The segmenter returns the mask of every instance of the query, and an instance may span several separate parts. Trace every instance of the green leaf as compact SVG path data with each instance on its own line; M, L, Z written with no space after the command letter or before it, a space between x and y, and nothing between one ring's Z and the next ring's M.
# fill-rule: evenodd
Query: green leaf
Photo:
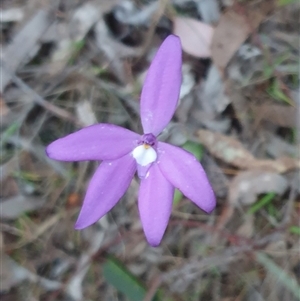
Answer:
M92 66L90 70L93 75L97 76L105 74L107 71L107 69L102 67L94 66Z
M298 3L296 2L300 0L278 0L277 3L278 6L283 6L295 3Z
M175 191L173 201L174 206L178 205L181 200L182 200L183 196L183 194L177 189L175 189Z
M249 214L253 214L263 207L269 203L275 198L276 195L277 194L272 192L265 195L253 205L251 207L247 212Z
M2 134L1 141L1 146L5 143L6 143L7 140L17 132L20 126L20 123L16 122L12 123Z
M275 218L279 218L280 214L276 208L272 203L268 203L267 206L267 210L269 215Z
M68 64L72 65L73 64L76 57L83 48L84 47L86 43L84 39L82 40L76 41L71 44L72 52L72 53L69 59Z
M267 78L271 78L274 72L274 70L273 66L271 66L268 64L264 63L263 74L264 74L264 78L269 79Z
M204 151L202 145L198 143L190 141L187 141L182 147L182 148L191 153L196 157L199 162L202 158ZM174 197L173 200L173 204L176 205L182 200L183 195L179 190L175 189Z
M190 141L188 141L181 147L184 149L193 154L198 160L199 162L202 158L203 154L204 151L202 145L198 143Z
M298 226L291 226L289 229L290 233L300 235L300 227Z
M139 301L143 300L146 294L146 289L142 283L119 261L115 258L109 257L103 266L103 275L107 282L113 286L116 290L124 294L129 300L134 301ZM153 300L158 301L157 295Z
M300 300L299 295L300 297L300 288L296 280L288 274L279 266L265 254L261 252L257 252L256 255L256 259L269 273L275 277L276 277L276 281L280 282L287 289L294 294L297 299Z
M282 101L290 105L293 105L293 101L284 93L280 87L278 79L274 79L273 83L268 87L267 92L268 92L270 96L279 101Z

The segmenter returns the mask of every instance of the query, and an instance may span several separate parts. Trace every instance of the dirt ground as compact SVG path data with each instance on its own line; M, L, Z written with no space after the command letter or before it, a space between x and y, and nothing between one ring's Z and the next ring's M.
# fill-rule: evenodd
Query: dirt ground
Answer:
M1 0L0 5L1 46L0 67L1 165L0 299L4 301L84 301L93 300L116 301L287 301L300 300L300 233L299 220L300 208L299 145L300 113L299 74L300 3L296 0L86 0ZM179 105L171 122L162 134L161 139L175 145L187 148L198 157L207 173L217 197L217 208L207 215L177 191L169 224L160 246L155 248L148 245L143 233L136 204L140 179L135 177L123 199L104 217L88 228L78 231L73 228L89 181L100 162L60 162L49 159L45 153L45 147L54 140L94 123L113 123L140 133L139 98L146 72L156 51L166 37L171 34L179 35L183 50L182 82Z

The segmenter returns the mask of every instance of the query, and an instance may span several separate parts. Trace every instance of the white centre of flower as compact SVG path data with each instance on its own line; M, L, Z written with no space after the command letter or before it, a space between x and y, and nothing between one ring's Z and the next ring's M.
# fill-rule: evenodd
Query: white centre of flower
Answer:
M146 144L145 144L137 146L133 151L132 154L138 164L142 166L146 166L151 163L155 161L157 158L157 154L155 150L150 146Z

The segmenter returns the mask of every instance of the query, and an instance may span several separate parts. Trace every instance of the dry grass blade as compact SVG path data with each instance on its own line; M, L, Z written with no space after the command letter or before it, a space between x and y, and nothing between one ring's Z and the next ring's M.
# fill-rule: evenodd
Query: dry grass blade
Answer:
M253 106L252 109L256 118L256 123L258 124L261 120L265 120L282 127L290 127L292 128L296 126L297 113L299 113L294 107L285 105L276 104L272 103L273 104L268 104L256 106Z
M261 252L257 252L255 257L258 262L273 276L271 277L275 277L278 282L294 294L295 297L299 300L300 300L300 287L295 278L290 275L286 272L263 253Z
M32 89L23 81L18 77L14 75L12 75L12 79L16 85L18 85L21 90L22 90L30 96L31 96L33 101L55 115L60 117L80 126L81 124L74 116L67 111L63 109L58 107L47 101L36 92Z
M50 11L40 10L35 15L23 28L15 37L10 45L7 46L3 51L3 55L1 61L0 72L2 77L1 80L0 92L2 93L9 82L10 82L12 74L13 74L17 71L18 67L28 59L31 51L38 46L39 40L51 24L53 21Z
M77 212L77 208L75 211L74 209L72 213L68 212L62 210L58 213L50 217L42 223L38 225L40 226L35 228L33 226L33 232L29 233L31 234L26 235L23 232L22 238L19 242L14 244L8 245L5 247L6 251L10 251L16 249L18 249L28 244L33 242L46 232L51 228L55 226L58 222L68 214L70 215L73 213Z
M27 280L31 282L40 284L47 291L51 291L59 289L63 286L61 283L57 281L47 279L39 276L35 274L29 270L23 267L6 255L1 253L1 268L0 272L1 286L1 290L7 290L25 280Z

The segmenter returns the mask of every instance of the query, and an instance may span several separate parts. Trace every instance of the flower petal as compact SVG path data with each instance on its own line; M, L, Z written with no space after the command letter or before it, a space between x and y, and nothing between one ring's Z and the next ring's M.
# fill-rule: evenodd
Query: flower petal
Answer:
M158 159L157 163L161 171L166 178L188 198L203 210L209 213L216 207L216 201L214 193L204 170L201 165L192 154L182 149L165 143L159 142L158 145Z
M180 40L177 36L171 35L167 37L158 50L150 66L144 83L141 95L141 118L144 134L151 133L157 136L166 126L171 119L175 111L178 101L181 84L181 75L182 53Z
M137 144L140 135L119 126L108 124L97 124L80 130L65 137L59 139L53 142L47 147L46 152L49 157L56 160L67 161L100 160L110 160L122 157L130 152Z
M162 174L157 164L153 164L146 176L141 182L140 186L138 203L141 220L146 238L151 246L155 246L159 245L166 229L171 212L174 193L174 188L166 178Z
M89 226L94 223L111 210L120 199L128 188L136 170L136 163L134 159L131 155L127 155L119 159L111 161L105 161L101 163L91 180L77 221L75 227L77 229L82 229Z

